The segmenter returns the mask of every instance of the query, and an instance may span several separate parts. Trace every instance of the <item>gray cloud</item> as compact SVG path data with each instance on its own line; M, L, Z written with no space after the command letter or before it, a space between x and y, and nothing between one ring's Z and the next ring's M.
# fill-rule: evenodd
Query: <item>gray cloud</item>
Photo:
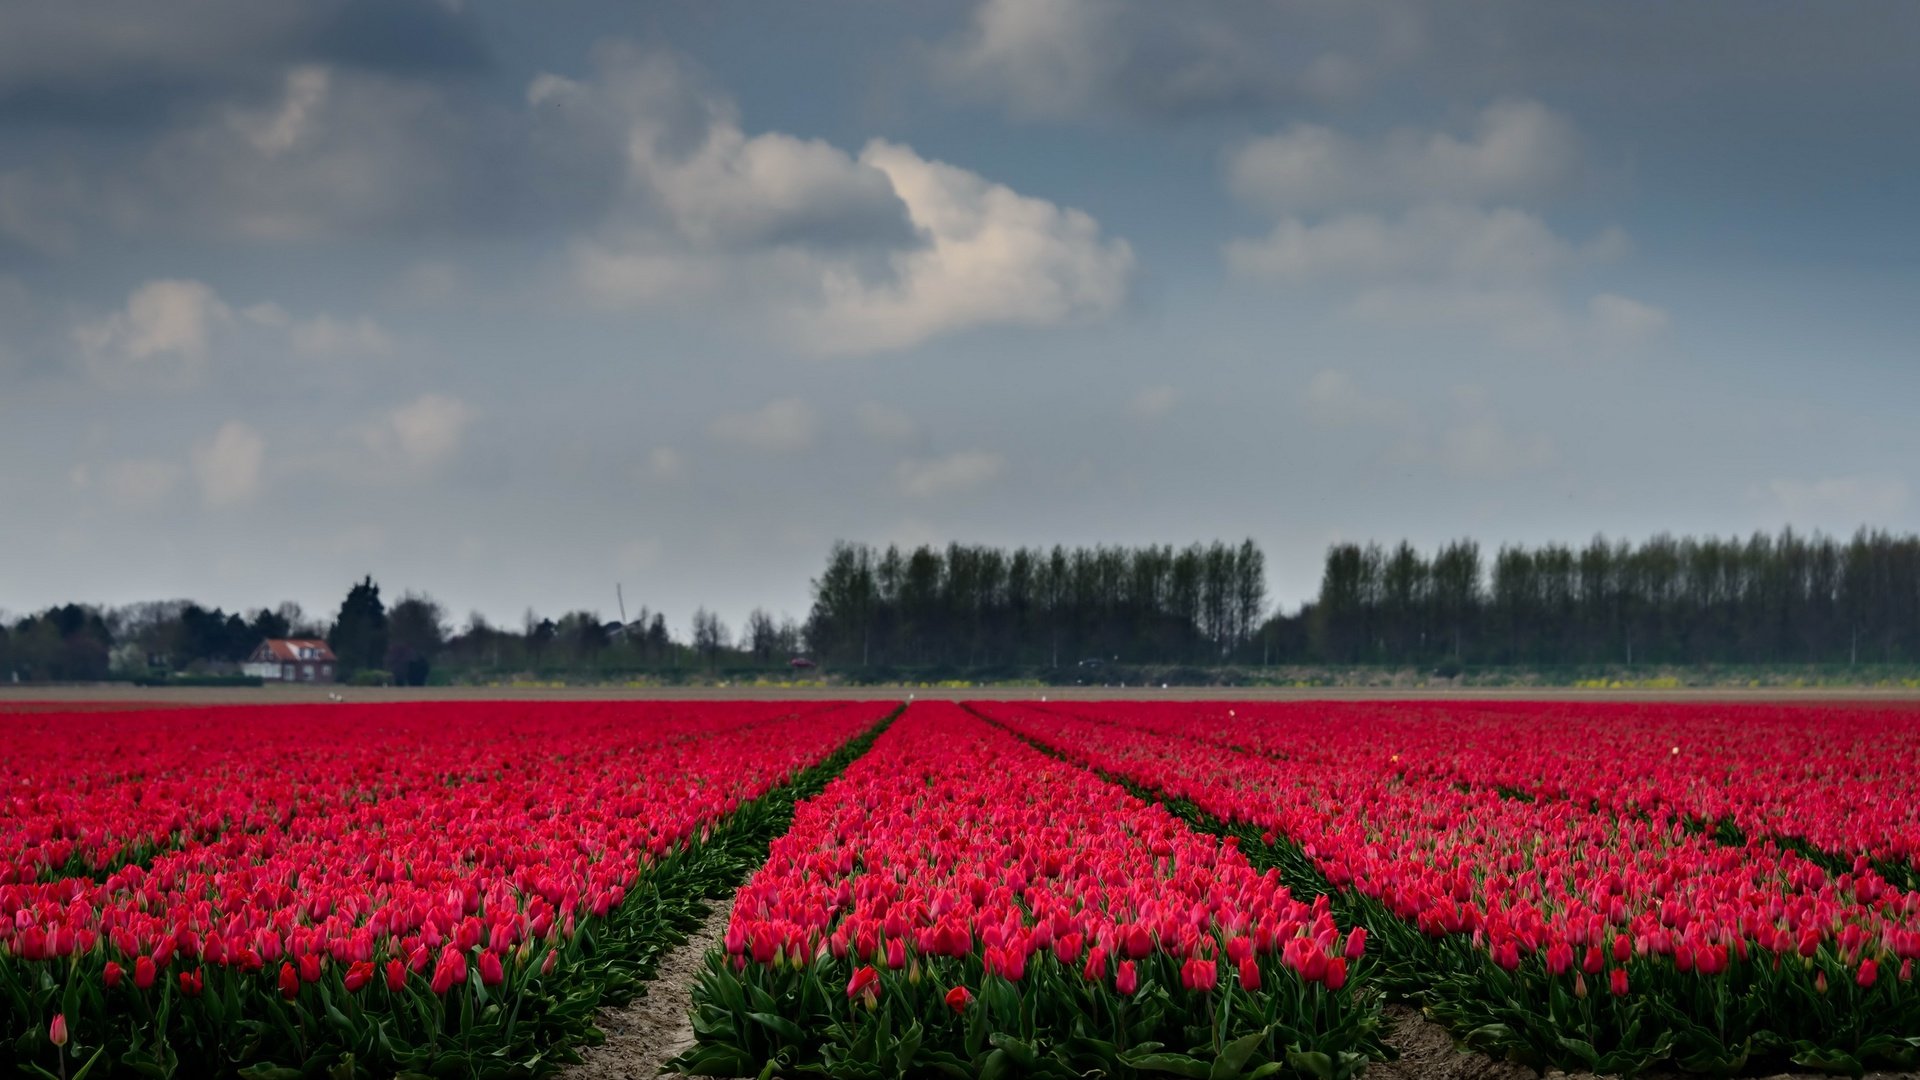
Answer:
M1151 0L983 0L974 11L971 26L942 45L937 54L936 73L956 93L1002 105L1017 118L1045 120L1126 117L1171 121L1206 113L1246 111L1350 96L1372 80L1380 69L1417 45L1421 30L1411 10L1375 2L1273 4L1237 2L1197 5L1156 3Z
M0 124L43 126L146 126L161 123L182 107L268 88L286 67L301 63L333 64L393 75L477 74L492 64L489 52L470 21L432 0L202 0L189 6L144 0L107 0L79 5L53 0L18 0L8 5L0 41Z

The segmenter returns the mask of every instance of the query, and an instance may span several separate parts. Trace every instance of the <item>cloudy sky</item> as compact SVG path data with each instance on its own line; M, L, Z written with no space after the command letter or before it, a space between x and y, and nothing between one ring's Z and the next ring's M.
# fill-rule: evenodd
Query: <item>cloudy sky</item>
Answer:
M737 623L754 603L799 614L831 541L1171 542L1252 536L1268 550L1277 602L1310 594L1332 539L1528 541L1780 528L1919 527L1920 283L1920 7L1909 3L1473 2L1435 10L1400 0L688 4L425 0L7 0L0 26L0 608L189 597L234 608L291 599L323 612L360 573L504 620L586 606L613 615L615 584L683 625L697 603Z

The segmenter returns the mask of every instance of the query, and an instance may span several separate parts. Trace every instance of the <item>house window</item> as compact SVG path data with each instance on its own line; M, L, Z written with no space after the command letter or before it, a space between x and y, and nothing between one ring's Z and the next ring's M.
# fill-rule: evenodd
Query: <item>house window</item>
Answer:
M331 664L323 664L320 669L320 673L323 678L331 678L332 674Z
M285 664L281 666L281 678L286 681L294 681L294 666L290 664Z

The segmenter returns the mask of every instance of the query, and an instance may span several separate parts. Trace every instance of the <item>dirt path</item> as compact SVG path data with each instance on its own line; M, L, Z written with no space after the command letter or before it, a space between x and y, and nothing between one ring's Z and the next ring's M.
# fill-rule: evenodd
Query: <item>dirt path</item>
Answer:
M654 1080L664 1063L695 1044L691 1018L691 991L708 951L719 947L730 916L732 897L713 902L713 912L683 945L662 957L644 995L622 1007L603 1011L597 1024L608 1036L601 1046L581 1048L583 1063L564 1069L559 1075L564 1080Z

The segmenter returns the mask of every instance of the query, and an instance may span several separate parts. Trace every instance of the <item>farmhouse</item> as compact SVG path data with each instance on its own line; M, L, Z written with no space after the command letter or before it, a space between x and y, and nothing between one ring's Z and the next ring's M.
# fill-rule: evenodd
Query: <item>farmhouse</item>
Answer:
M303 682L331 682L335 680L336 658L325 641L317 639L265 639L242 666L243 673L270 681Z

